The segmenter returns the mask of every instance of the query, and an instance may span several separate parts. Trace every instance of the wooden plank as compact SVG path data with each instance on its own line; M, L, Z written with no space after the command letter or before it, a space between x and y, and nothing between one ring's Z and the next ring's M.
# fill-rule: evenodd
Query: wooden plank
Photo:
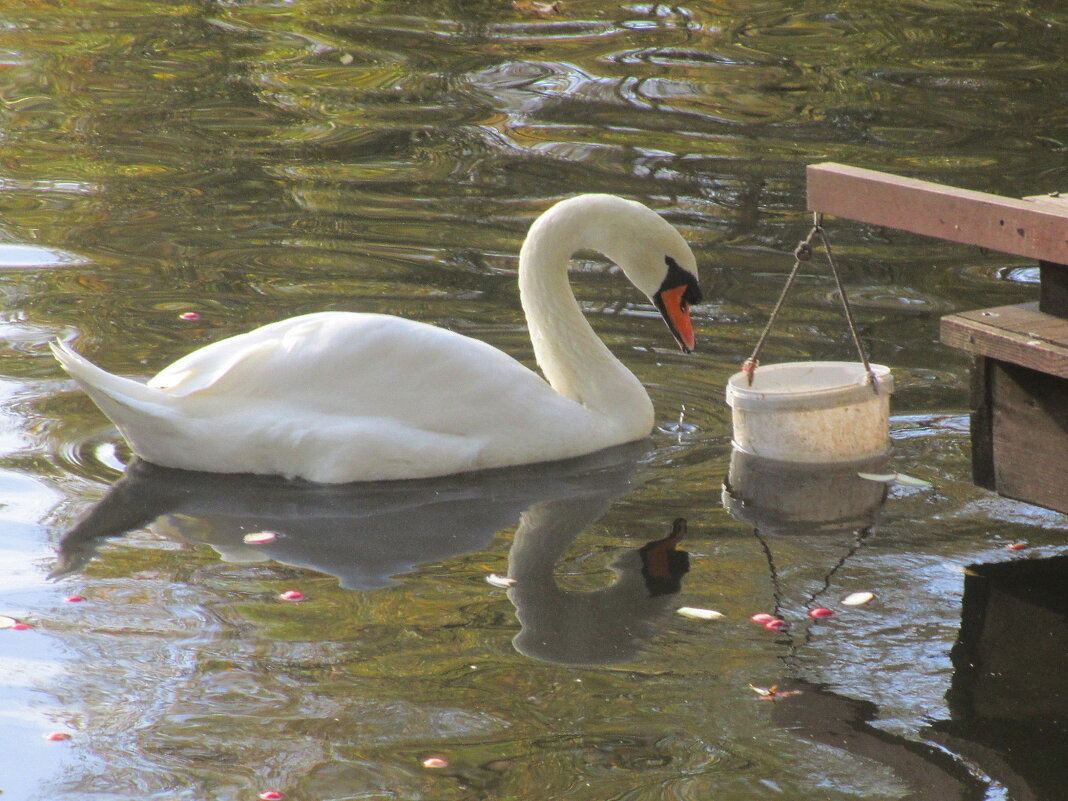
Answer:
M1036 302L960 313L943 317L941 323L941 340L944 344L980 356L988 357L1029 368L1053 376L1068 378L1068 320L1040 312Z
M1022 199L1028 202L1037 203L1049 208L1050 210L1058 212L1068 212L1068 196L1061 193L1053 193L1045 195L1026 196Z
M994 362L990 364L993 406L994 460L996 491L1002 495L1068 513L1068 379L1057 378L1013 364Z
M1059 204L1015 199L833 163L807 166L808 210L981 247L1061 265L1068 265L1068 210L1061 210Z

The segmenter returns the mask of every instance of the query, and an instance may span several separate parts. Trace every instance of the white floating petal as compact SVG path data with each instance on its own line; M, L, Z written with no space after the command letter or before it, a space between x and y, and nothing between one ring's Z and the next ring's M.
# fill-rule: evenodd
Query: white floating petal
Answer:
M903 474L898 473L896 477L897 482L903 484L916 487L929 487L933 486L931 482Z
M10 628L16 625L18 621L12 617L0 615L0 629Z
M491 574L485 577L486 582L495 587L506 589L516 584L516 580L512 578L500 576L496 574Z
M714 620L724 617L723 613L714 610L692 607L681 607L676 610L677 614L687 618L703 620Z
M897 477L896 473L881 474L861 472L858 472L857 475L862 478L869 480L888 483L894 481Z
M868 591L861 591L852 593L843 598L841 604L848 606L857 606L866 604L871 602L875 597L873 593Z

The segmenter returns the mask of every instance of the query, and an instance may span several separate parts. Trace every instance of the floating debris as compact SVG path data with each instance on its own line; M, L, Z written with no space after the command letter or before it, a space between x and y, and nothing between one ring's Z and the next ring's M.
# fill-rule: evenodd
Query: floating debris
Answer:
M810 618L817 619L822 619L829 618L835 615L834 611L828 608L820 607L809 609L807 613Z
M448 767L449 763L446 759L439 757L429 757L423 760L422 764L424 768L433 769L439 769Z
M922 479L899 473L896 477L897 482L903 484L916 487L927 488L934 486L931 482Z
M723 613L714 610L694 607L681 607L676 609L676 613L684 617L708 621L718 619L725 617Z
M563 11L563 3L558 0L555 2L537 2L534 0L514 0L513 7L521 11L540 17L547 17L559 14Z
M897 483L914 487L929 488L933 486L931 482L901 473L876 473L858 472L857 475L861 478L874 481L886 483Z
M279 599L287 601L302 601L306 599L306 596L301 592L297 590L287 590L279 595Z
M179 318L186 321L196 321L201 319L201 315L196 312L190 311L179 314Z
M857 475L861 478L873 481L887 483L895 481L897 477L897 473L890 473L882 474L876 473L858 472Z
M70 739L71 737L70 733L55 731L57 732L51 732L43 735L44 739L51 741L64 741Z
M504 589L510 588L516 584L516 579L508 577L503 577L496 574L491 574L485 577L485 581L492 586Z
M339 60L341 64L346 66L351 65L354 61L354 56L350 53L346 52L340 56Z
M254 545L271 543L278 539L278 533L271 531L263 531L247 534L243 538L244 543Z
M65 602L74 603L78 603L82 602L86 600L83 596L76 594L67 596L64 598Z
M775 616L767 613L756 613L749 618L751 622L763 625L777 619Z
M871 602L875 597L873 593L868 591L859 591L850 594L843 598L841 603L846 606L860 606Z
M19 621L14 618L7 616L0 616L0 629L7 628L13 628Z
M749 684L748 687L752 690L757 693L761 700L765 700L774 701L779 699L793 696L802 693L798 690L779 690L778 685L774 685L769 688L762 688Z
M1025 550L1029 547L1028 544L1021 542L1014 542L1006 545L1006 549L1012 551L1018 551Z

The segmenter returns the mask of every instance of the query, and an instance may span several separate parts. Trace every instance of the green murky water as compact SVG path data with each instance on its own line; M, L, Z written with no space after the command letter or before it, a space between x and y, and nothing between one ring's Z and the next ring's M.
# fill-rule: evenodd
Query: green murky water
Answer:
M1018 197L1067 188L1068 16L1058 0L780 0L629 4L568 0L556 7L483 0L216 2L10 0L0 11L0 608L33 628L0 631L0 787L6 800L251 799L272 788L290 799L805 799L1060 799L1064 784L1065 663L1045 658L1017 682L1012 667L975 674L962 624L963 566L1063 554L1066 518L993 496L970 485L967 359L937 344L940 314L1034 298L1036 269L1008 257L838 221L829 222L867 348L895 372L893 468L932 481L934 489L895 486L875 513L868 486L806 490L815 521L830 499L842 497L847 523L755 530L720 492L730 459L730 421L722 386L752 348L805 230L803 166L829 159ZM72 535L65 536L120 478L126 454L114 431L53 363L46 342L63 336L112 371L145 377L190 349L278 318L327 308L395 313L470 333L529 361L514 275L524 229L553 200L587 190L642 198L682 229L698 254L707 303L695 311L699 354L679 355L650 306L596 258L579 261L573 284L596 330L651 389L660 425L646 445L573 464L413 485L320 489L133 471ZM852 357L830 278L815 266L804 274L764 361ZM1064 633L1059 618L1027 613L1017 643L1047 642ZM777 635L746 621L757 610L782 613L793 628ZM686 517L685 558L652 545ZM672 614L679 605L715 608L728 617L708 624ZM245 546L242 534L270 527L283 535L268 546ZM876 592L872 605L848 610L837 601L856 589ZM819 603L840 610L829 622L809 623L804 610ZM483 578L509 572L521 581L506 593ZM765 702L748 685L802 692ZM289 588L307 594L302 604L277 600Z

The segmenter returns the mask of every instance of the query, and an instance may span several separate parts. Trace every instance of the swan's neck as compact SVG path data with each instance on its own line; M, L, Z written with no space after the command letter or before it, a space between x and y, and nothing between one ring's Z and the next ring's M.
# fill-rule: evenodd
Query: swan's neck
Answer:
M550 212L537 220L530 230L520 253L519 270L520 296L538 364L549 383L555 390L605 418L606 422L632 431L634 440L647 435L653 424L653 407L646 391L636 377L616 358L596 335L583 314L570 287L567 270L572 256L577 250L589 249L604 252L605 233L597 225L600 221L581 214L567 215Z

